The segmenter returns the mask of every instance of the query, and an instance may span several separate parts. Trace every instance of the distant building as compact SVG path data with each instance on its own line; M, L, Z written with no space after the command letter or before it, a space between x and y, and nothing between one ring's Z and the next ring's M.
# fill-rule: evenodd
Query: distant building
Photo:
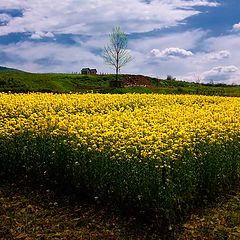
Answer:
M96 69L84 68L81 70L81 74L86 75L96 75L97 74L97 70Z
M81 70L81 74L87 75L91 74L91 72L89 68L84 68Z
M95 69L90 69L91 74L96 75L97 74L97 70Z

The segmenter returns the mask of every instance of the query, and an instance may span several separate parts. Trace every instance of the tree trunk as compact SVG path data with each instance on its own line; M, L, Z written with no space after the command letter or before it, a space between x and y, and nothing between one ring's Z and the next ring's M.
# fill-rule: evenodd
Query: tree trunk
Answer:
M119 52L117 52L116 66L116 81L118 81L118 77L119 67Z
M116 69L116 81L118 81L118 66Z

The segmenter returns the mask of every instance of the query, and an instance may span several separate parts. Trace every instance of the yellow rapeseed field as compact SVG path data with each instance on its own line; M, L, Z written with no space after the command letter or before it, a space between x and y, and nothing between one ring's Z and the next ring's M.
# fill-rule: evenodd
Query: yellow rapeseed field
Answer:
M131 171L140 172L140 168L134 166L145 166L150 162L154 167L156 172L161 172L161 176L166 172L169 177L164 176L164 181L160 184L167 184L173 192L178 188L179 180L174 182L175 177L188 175L189 179L182 179L185 185L190 184L196 177L223 178L228 174L224 171L221 176L216 168L222 169L219 164L208 165L215 174L201 176L197 169L205 164L202 160L206 157L210 162L208 155L213 150L212 145L217 152L213 153L215 162L226 160L225 156L227 147L231 142L235 147L239 145L240 135L240 98L235 98L181 95L133 94L116 95L106 94L52 94L44 93L14 94L0 93L0 137L4 140L20 137L26 134L32 141L40 137L51 139L62 138L62 143L68 146L75 152L84 151L88 153L88 162L95 161L100 156L110 162L115 162L121 165L130 164ZM81 165L81 158L75 158L71 164ZM136 196L140 199L145 197L137 190ZM194 188L193 192L202 187L203 183ZM178 174L176 170L171 168L178 168L183 172ZM197 161L202 161L201 165L196 166ZM184 195L188 187L184 186ZM189 170L184 173L184 166ZM195 167L190 164L194 161ZM224 148L224 154L220 151Z
M192 149L197 142L206 142L210 143L215 142L227 141L237 135L240 135L240 98L232 98L197 96L155 95L140 95L136 94L116 95L87 94L83 95L77 94L63 94L59 95L49 94L34 94L0 94L0 135L6 137L25 132L30 132L34 135L41 135L48 134L52 136L66 135L74 139L72 143L77 145L85 145L97 152L110 151L112 159L132 159L139 160L144 157L158 159L160 163L162 158L165 155L173 160L177 159L177 154L184 148Z

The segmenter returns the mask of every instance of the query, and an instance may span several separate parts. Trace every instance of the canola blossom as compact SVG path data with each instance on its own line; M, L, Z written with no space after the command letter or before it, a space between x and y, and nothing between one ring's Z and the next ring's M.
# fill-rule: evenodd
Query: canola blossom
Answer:
M37 168L39 178L47 177L53 181L64 177L73 184L81 186L95 196L121 200L158 208L162 210L167 208L172 209L193 199L197 199L201 194L210 194L227 186L231 186L239 174L240 106L240 98L235 98L181 95L133 94L116 95L104 94L50 94L46 93L12 94L0 93L0 131L2 167L8 171L18 172L18 168L8 167L14 165L9 161L15 161L25 174L34 174ZM15 153L14 157L10 154L11 148L17 149L17 145L21 153ZM56 172L58 168L62 175L58 177ZM30 165L35 165L35 171Z

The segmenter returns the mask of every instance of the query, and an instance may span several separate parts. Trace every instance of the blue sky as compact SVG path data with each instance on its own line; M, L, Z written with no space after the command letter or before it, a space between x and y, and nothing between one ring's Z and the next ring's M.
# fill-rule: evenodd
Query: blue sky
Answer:
M113 26L120 26L129 36L128 48L134 60L121 69L121 73L141 74L164 78L168 75L184 80L206 82L240 83L240 5L239 0L126 0L113 1L109 0L66 0L62 1L56 0L0 0L0 65L18 68L26 71L35 72L78 72L84 67L97 68L98 72L113 73L114 70L105 65L101 56L103 47L108 43L108 35Z

